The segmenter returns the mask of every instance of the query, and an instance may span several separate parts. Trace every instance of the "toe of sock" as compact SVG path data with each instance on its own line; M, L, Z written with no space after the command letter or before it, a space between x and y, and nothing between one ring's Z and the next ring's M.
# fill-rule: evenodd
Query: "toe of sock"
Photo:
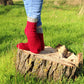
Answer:
M16 47L20 49L27 50L29 50L28 43L19 43L19 45L18 43Z

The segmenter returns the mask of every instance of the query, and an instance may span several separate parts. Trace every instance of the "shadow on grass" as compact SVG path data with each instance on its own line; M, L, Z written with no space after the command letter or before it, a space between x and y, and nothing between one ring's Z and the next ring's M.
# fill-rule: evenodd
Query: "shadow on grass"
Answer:
M1 5L0 8L0 15L2 15L7 13L13 8L10 6L5 6Z

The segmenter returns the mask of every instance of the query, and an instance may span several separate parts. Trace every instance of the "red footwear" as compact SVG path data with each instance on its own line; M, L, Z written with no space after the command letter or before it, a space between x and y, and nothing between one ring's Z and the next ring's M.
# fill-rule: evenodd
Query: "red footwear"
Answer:
M44 50L44 44L43 33L38 33L39 39L40 37L41 45L41 50ZM26 30L27 26L26 25L25 32L26 36L27 34Z
M25 50L29 50L29 48L28 43L19 43L18 45L17 43L17 48Z
M41 50L41 42L39 37L37 33L36 34L36 29L37 23L27 21L27 25L26 30L27 32L26 33L28 40L28 45L31 52L35 53L39 53Z
M36 26L36 23L27 22L27 24L26 27L24 31L25 31L26 36L28 36L28 33L29 33L29 38L32 37L32 33L34 38L33 40L31 40L31 43L29 43L29 40L28 40L28 43L20 43L17 45L17 48L19 48L19 49L23 49L23 50L30 50L29 48L29 44L35 44L35 45L38 44L38 40L41 43L39 49L35 50L35 46L34 47L30 45L31 46L31 51L35 53L39 53L41 50L44 50L44 40L43 40L43 33L36 33L36 28L35 27ZM33 40L36 40L36 42L34 41L35 43L33 43ZM31 23L29 27L29 23ZM33 28L35 28L34 30ZM32 27L34 27L32 28ZM39 39L37 40L37 39ZM32 26L33 25L33 26ZM30 29L31 28L31 29ZM30 32L29 32L30 31ZM34 34L33 34L34 33ZM31 35L31 36L30 36ZM36 42L37 42L37 43ZM38 46L38 45L37 45ZM33 47L33 48L32 48Z

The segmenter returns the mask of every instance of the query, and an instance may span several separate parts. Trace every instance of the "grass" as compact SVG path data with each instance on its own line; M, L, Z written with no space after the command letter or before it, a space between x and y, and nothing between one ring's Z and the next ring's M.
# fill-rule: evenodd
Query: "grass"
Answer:
M84 66L83 68L77 79L76 78L74 82L72 79L70 81L66 81L66 79L62 80L64 81L58 81L56 82L52 81L50 82L47 80L42 81L44 80L37 79L34 77L29 77L29 76L24 79L19 73L16 73L15 67L15 63L14 63L17 52L16 44L20 42L25 42L27 41L26 37L24 33L24 29L26 25L26 15L23 3L22 1L17 1L19 2L15 2L15 5L5 6L0 5L0 84L83 84L84 82ZM42 16L41 14L43 24L42 26L44 33L44 37L45 45L50 46L54 48L60 43L60 44L65 45L68 49L76 54L80 53L78 52L83 52L84 47L83 43L84 45L84 16L78 16L79 7L65 6L56 6L51 3L51 2L48 4L44 2L43 8L42 11Z

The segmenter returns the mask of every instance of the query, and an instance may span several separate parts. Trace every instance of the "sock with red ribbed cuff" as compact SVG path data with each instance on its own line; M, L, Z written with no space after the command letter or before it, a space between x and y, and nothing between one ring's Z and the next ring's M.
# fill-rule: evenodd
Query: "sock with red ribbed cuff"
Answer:
M27 21L27 25L28 24L26 29L27 33L26 33L28 40L28 45L31 52L36 53L40 53L41 49L41 42L39 37L36 31L36 29L37 23L35 22L31 22Z
M29 50L34 53L40 53L41 49L42 50L41 46L41 42L39 36L36 31L36 24L38 23L34 22L31 22L27 21L27 25L25 29L25 31L28 41L28 43L19 43L17 46L17 48L25 50Z

